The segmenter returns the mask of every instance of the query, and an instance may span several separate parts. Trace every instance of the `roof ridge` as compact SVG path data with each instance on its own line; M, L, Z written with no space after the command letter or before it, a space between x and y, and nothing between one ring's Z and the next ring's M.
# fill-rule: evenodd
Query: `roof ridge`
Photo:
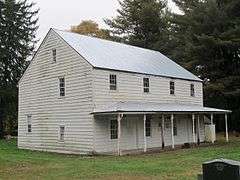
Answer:
M51 28L53 32L54 32L60 37L91 65L96 68L99 68L113 70L151 75L153 75L171 78L188 80L199 81L201 82L202 80L192 73L184 68L176 62L172 60L160 52L158 51L135 46L122 43L85 35L80 34L63 30L59 30L54 28Z
M160 52L156 50L146 48L138 46L128 44L121 42L114 41L110 40L97 37L90 36L81 34L74 32L73 32L66 30L62 30L54 28L50 28L56 32L57 31L59 31L67 33L74 34L80 36L86 37L88 38L95 39L111 43L113 43L126 46L139 49L143 50L152 51L156 53L160 53L161 55L166 56Z

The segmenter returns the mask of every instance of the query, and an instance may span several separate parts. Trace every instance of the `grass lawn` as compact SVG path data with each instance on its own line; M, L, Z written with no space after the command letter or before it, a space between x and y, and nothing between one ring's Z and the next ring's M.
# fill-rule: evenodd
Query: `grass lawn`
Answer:
M231 142L227 144L221 141L210 147L204 147L192 149L179 150L146 155L140 155L116 157L112 156L98 156L94 157L70 155L64 155L40 152L34 152L26 150L18 150L16 146L16 141L0 141L0 179L20 179L22 180L27 179L31 180L36 179L101 179L111 180L113 179L122 180L129 179L131 180L136 179L140 180L155 179L160 179L168 180L172 179L181 180L190 179L197 180L197 173L201 173L201 164L202 162L216 158L228 158L236 160L240 160L240 139L236 138L231 138Z

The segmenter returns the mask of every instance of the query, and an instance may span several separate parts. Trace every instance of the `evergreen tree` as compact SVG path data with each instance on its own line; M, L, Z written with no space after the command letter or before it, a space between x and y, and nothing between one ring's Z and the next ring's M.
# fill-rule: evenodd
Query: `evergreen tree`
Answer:
M203 79L211 80L204 86L204 103L209 106L229 109L233 109L232 118L232 125L235 129L240 130L240 50L240 0L230 0L226 1L220 0L191 0L173 0L183 13L181 14L173 14L171 28L173 40L175 43L175 47L171 52L171 57L179 62L191 71L198 75Z
M123 42L142 47L153 49L159 49L159 44L156 48L156 44L160 42L166 42L167 37L167 29L168 25L167 20L167 10L166 5L167 5L166 1L160 0L122 0L124 1L119 1L120 5L120 9L117 10L118 14L116 18L110 19L106 19L105 23L109 25L111 29L111 32L116 39Z
M8 125L9 129L16 128L17 124L17 84L19 80L26 68L28 64L26 60L28 56L32 55L34 49L35 39L35 34L38 27L36 24L38 20L36 17L38 10L33 10L34 3L29 3L25 0L24 1L8 0L0 0L0 54L1 54L0 59L0 137L3 137L4 126Z

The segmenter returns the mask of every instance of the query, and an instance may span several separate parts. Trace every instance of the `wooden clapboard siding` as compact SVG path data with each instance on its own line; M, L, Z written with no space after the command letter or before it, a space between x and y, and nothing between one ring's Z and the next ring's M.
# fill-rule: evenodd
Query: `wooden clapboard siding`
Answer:
M203 105L202 88L202 83L200 82L168 78L164 77L154 76L147 76L139 74L114 71L97 69L93 69L94 83L94 94L93 101L96 106L100 106L110 102L125 101L136 101L147 102L170 103L175 103L194 104ZM117 74L117 91L113 91L109 90L109 74ZM143 77L150 77L150 93L143 93ZM169 90L169 83L172 79L175 83L175 95L170 95ZM190 85L192 82L195 86L195 97L190 97Z
M24 148L56 152L81 153L88 153L93 151L93 121L91 113L92 109L92 66L90 65L52 30L48 34L31 63L30 67L28 68L19 84L19 102L18 145L19 148ZM58 77L65 76L66 92L66 96L62 98L59 97L59 82ZM65 125L65 138L64 143L59 141L59 125ZM32 114L32 133L27 133L27 114ZM52 49L57 48L57 63L52 63Z
M94 79L93 86L93 102L96 107L104 105L109 102L128 101L153 102L164 103L179 103L203 105L202 88L202 83L200 82L184 80L155 76L147 76L140 74L115 71L110 70L94 69L93 74ZM131 116L127 115L127 120L122 120L122 130L121 149L130 149L143 148L143 116ZM117 150L117 140L110 140L109 117L104 116L99 119L95 117L95 149L100 152L115 151ZM178 115L176 116L178 124L178 134L175 138L175 144L182 144L188 142L193 142L192 133L192 121L191 117ZM152 121L152 136L147 138L148 147L161 147L161 134L158 126L160 119L155 117ZM117 90L113 91L109 90L109 74L117 74ZM143 93L143 77L150 77L150 93ZM136 133L128 131L126 127L126 121L132 121L136 123L133 128L138 127L138 132ZM171 128L166 128L165 137L165 145L167 146L172 144L171 135ZM170 95L169 90L169 83L171 79L175 82L175 95ZM190 97L190 85L192 82L195 86L195 97ZM203 120L201 120L201 140L202 142L204 139L204 129ZM135 146L136 142L136 135L138 140L138 147Z
M154 76L131 73L93 68L86 60L66 43L54 30L50 30L20 82L19 81L18 147L27 149L66 153L77 153L108 152L117 150L117 140L110 140L110 119L117 117L115 116L97 116L94 118L91 114L93 108L104 105L111 102L130 101L168 103L179 103L203 105L202 94L202 82L167 78L167 77ZM127 150L143 148L143 119L142 115L127 115L122 121L122 127L121 148ZM177 115L176 117L178 124L178 134L175 138L175 143L180 144L193 141L192 136L192 121L190 116ZM152 136L147 138L148 148L161 146L161 136L159 124L162 121L156 115L152 120ZM59 97L59 77L65 76L66 92L66 96L62 98ZM109 91L109 74L117 74L117 91ZM143 93L143 77L150 77L150 93ZM172 145L171 136L171 128L165 128L165 146ZM64 142L59 141L59 125L65 125L65 133ZM27 115L32 115L32 132L27 134ZM169 83L172 79L175 83L175 95L169 95ZM52 63L52 49L57 48L57 63ZM192 82L195 86L195 97L190 97L190 85ZM204 135L203 120L201 117L201 141L204 141Z

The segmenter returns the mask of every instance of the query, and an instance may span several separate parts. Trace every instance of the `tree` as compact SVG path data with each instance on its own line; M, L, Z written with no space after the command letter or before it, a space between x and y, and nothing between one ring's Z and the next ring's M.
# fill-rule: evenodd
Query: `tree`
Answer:
M28 3L27 0L22 1L10 0L0 0L0 39L0 102L0 139L4 134L4 126L8 125L10 127L11 131L16 130L17 122L17 102L18 98L17 91L17 85L20 78L28 65L28 63L26 60L28 56L32 55L34 49L35 39L35 34L38 27L37 24L38 19L36 16L39 10L32 10L35 3Z
M168 15L166 6L167 6L166 1L162 0L122 0L124 1L119 1L120 5L120 9L117 10L118 14L115 18L111 19L106 19L105 22L109 26L114 37L119 40L129 44L147 48L161 50L165 43L168 39L168 23L167 19Z
M71 32L79 33L80 34L89 36L96 37L104 39L110 39L110 34L108 30L104 29L100 29L98 24L95 22L91 20L84 20L86 21L82 21L79 25L75 26L72 26L71 28Z
M186 0L173 0L183 13L181 14L172 14L171 34L176 46L171 52L171 57L175 59L191 71L198 75L203 79L207 79L211 81L204 85L204 103L209 106L213 106L221 108L231 109L233 110L232 117L232 125L235 129L240 130L240 120L240 61L240 0L230 0L226 1L220 0L194 0L190 1Z

